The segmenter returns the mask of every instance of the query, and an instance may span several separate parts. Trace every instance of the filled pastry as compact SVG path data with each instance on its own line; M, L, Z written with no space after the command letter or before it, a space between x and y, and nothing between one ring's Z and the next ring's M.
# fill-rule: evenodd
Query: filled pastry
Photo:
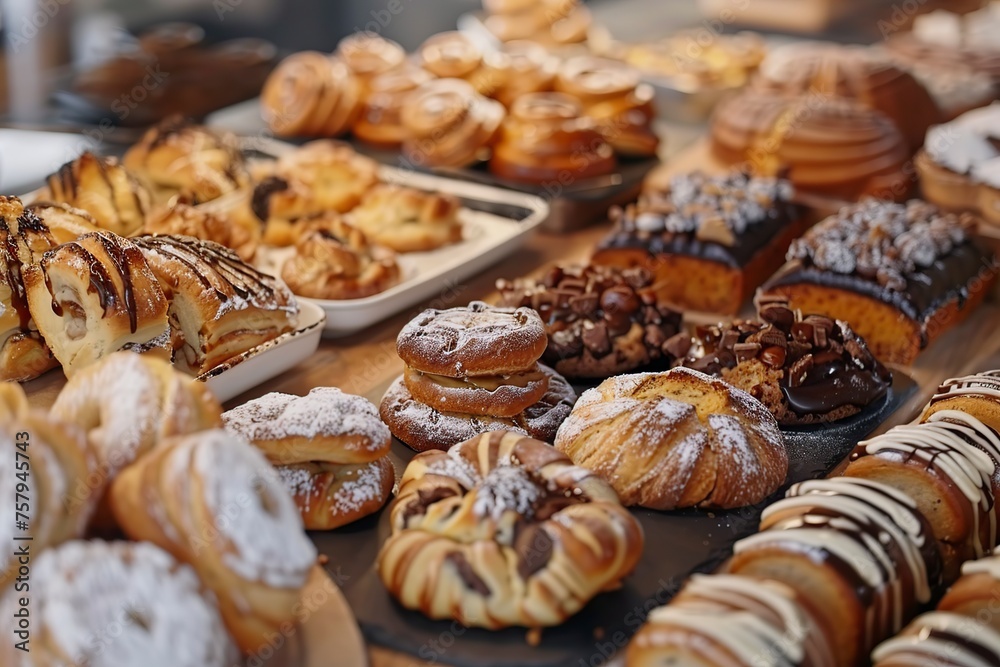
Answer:
M142 229L143 234L186 236L217 243L233 250L246 262L250 262L255 255L263 236L263 222L249 217L212 212L184 201L176 200L153 212L148 218Z
M451 195L420 191L400 185L380 184L373 187L366 195L361 204L350 212L350 220L373 242L401 253L432 250L462 240L462 224L459 218L460 201Z

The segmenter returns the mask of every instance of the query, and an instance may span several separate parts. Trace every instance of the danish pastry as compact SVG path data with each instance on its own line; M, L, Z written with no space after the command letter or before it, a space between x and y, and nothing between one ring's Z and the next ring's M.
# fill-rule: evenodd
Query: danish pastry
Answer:
M359 79L342 60L314 51L303 51L287 57L276 67L267 79L261 92L261 107L263 117L270 129L280 136L330 137L345 133L353 124L362 106L362 85Z
M316 559L315 549L304 533L298 510L277 474L260 452L242 439L219 429L169 440L125 470L116 478L111 491L111 507L124 532L133 539L152 542L192 567L217 598L224 623L240 649L249 654L269 645L268 635L295 621L301 590Z
M359 140L378 147L395 148L402 144L407 135L407 131L402 122L402 110L409 94L434 77L428 71L414 66L405 66L388 71L373 78L367 84L368 91L363 108L352 129L353 135Z
M89 212L76 208L64 203L36 201L24 206L24 211L32 214L42 221L43 226L51 237L53 246L72 241L86 234L100 230L98 223Z
M665 373L623 375L606 380L595 389L585 391L555 437L555 447L569 456L575 463L594 471L613 486L624 504L666 510L688 507L731 508L755 504L767 498L784 482L788 469L788 455L777 422L766 408L748 394L721 381L688 369L678 368Z
M218 607L212 595L204 589L194 571L154 545L140 543L75 541L41 554L32 566L30 600L31 627L30 652L15 651L13 639L0 645L0 663L12 667L39 667L53 665L100 667L119 667L125 665L172 665L176 667L228 667L239 662L238 652L223 625ZM25 595L10 588L0 600L3 617L11 619L20 607L19 597Z
M317 462L298 463L278 466L277 470L283 482L299 509L306 530L332 530L356 521L381 509L391 495L395 479L395 471L389 458L384 456L373 461L353 464L336 464Z
M371 81L378 76L399 68L404 65L406 58L405 50L397 43L374 33L364 32L357 32L340 40L334 55L339 57L361 81L365 96L369 95Z
M105 356L122 349L169 355L169 328L167 318L167 301L158 281L139 248L128 239L106 232L96 232L59 246L45 254L38 263L25 266L22 271L30 313L41 334L68 377Z
M250 262L254 257L263 235L263 225L257 220L249 220L237 215L227 216L209 211L202 207L195 206L183 201L175 201L149 215L142 230L143 234L186 236L217 243L235 251L243 261Z
M484 51L467 35L458 31L450 31L436 34L429 38L418 48L417 56L422 67L438 78L447 79L461 79L467 81L477 93L491 97L505 82L510 75L508 59L503 52L491 51Z
M125 167L114 157L99 157L87 151L75 160L64 164L58 171L47 178L47 185L40 199L62 203L87 211L100 228L127 237L140 229L151 206L151 196L146 187Z
M577 612L598 592L615 586L636 567L644 544L641 526L618 502L613 490L595 475L575 465L545 443L510 432L489 432L442 452L429 452L415 456L404 473L399 494L391 509L392 533L380 551L376 569L389 591L406 608L417 610L434 619L453 619L468 627L499 628L514 625L533 627L558 625Z
M175 196L180 195L196 203L206 202L249 186L250 180L244 158L235 136L229 133L209 128L178 117L173 117L148 130L139 141L126 152L123 159L124 166L151 186L154 199L164 202Z
M462 240L462 224L459 218L460 204L458 199L448 194L424 192L400 185L380 184L369 190L361 204L350 212L350 219L372 242L401 253L432 250Z
M539 43L525 40L518 40L505 43L502 49L508 60L510 73L492 95L509 110L520 97L529 93L552 91L560 60Z

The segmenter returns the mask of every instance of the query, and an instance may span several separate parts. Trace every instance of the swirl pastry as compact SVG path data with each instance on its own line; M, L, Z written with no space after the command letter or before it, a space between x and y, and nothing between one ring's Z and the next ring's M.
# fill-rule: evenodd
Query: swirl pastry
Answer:
M904 137L890 119L881 113L850 99L817 94L793 96L751 87L723 102L716 108L711 125L711 147L713 155L725 164L741 165L751 173L766 176L776 176L787 170L787 177L798 190L849 201L868 195L899 201L906 199L912 184L904 166L909 156L909 148Z
M206 202L249 186L250 181L244 158L236 137L230 133L209 128L175 116L146 131L140 141L128 150L123 159L123 165L153 188L154 199L163 202L179 194L195 203Z
M364 233L333 214L299 222L299 237L295 245L295 254L283 264L281 276L295 294L308 298L338 300L365 298L385 291L399 282L401 274L398 264L391 254L370 246Z
M589 30L592 24L592 17L588 9L576 0L544 0L540 2L527 2L516 0L508 2L501 0L484 0L484 6L489 14L484 20L485 27L501 42L529 39L542 43L547 47L558 47L585 42L589 36Z
M462 241L462 224L459 218L460 203L457 198L447 194L425 192L399 185L380 184L373 187L366 195L363 202L350 212L350 220L373 242L401 253L431 250Z
M149 216L142 230L142 234L188 236L222 245L236 252L243 261L250 262L253 258L262 239L263 233L262 224L257 220L252 220L245 216L220 214L206 210L183 201L174 201Z
M380 551L376 569L389 591L404 606L436 619L454 619L466 626L494 629L514 625L533 627L558 625L581 609L595 594L616 585L636 567L644 544L641 526L618 502L613 490L597 476L577 466L546 444L511 432L495 431L454 446L447 452L427 452L414 458L405 471L398 496L391 509L392 533Z
M68 205L88 212L100 228L122 236L132 235L141 228L151 205L151 196L146 187L125 167L114 157L99 157L88 151L75 160L64 164L58 171L47 178L47 186L41 198Z
M407 133L403 146L403 151L407 159L416 166L436 166L459 167L469 165L482 157L483 151L493 140L502 122L505 112L502 105L481 95L468 83L461 79L436 79L424 84L407 96L400 119Z
M124 665L172 665L176 667L226 667L238 663L239 653L224 628L218 607L212 595L204 589L194 571L154 545L119 542L76 541L42 554L33 564L31 575L30 611L31 625L30 652L15 651L13 639L0 645L0 662L10 667L39 667L53 665L100 667L118 667ZM21 594L10 588L0 600L0 608L5 618L12 618L21 607Z
M497 90L502 87L510 75L508 59L503 52L491 51L484 51L470 37L459 31L450 31L436 34L426 40L417 50L417 56L421 66L436 77L446 79L461 79L467 81L478 94L492 97Z
M651 127L656 115L653 104L654 92L651 86L641 84L638 71L625 64L611 60L586 56L579 56L562 63L555 81L555 90L574 96L580 100L584 113L596 122L597 128L614 149L621 154L635 156L652 156L656 154L660 140Z
M756 504L771 495L785 479L789 460L777 422L764 406L748 394L721 381L690 369L679 368L663 373L645 373L613 377L581 395L572 412L559 429L554 444L578 464L595 471L615 488L624 505L666 510L689 507L732 508Z
M402 122L402 109L409 94L434 77L425 70L414 66L393 69L373 78L367 83L368 89L363 108L352 129L353 135L359 140L378 147L395 148L401 145L407 136L407 131Z
M234 252L215 243L182 236L140 236L133 240L162 286L167 300L174 362L177 367L194 375L200 375L294 328L298 314L298 306L293 295L281 281L260 272L240 259Z
M95 232L57 247L44 255L38 263L23 267L22 271L30 313L39 330L68 377L84 367L118 350L166 354L169 344L169 329L167 319L167 303L160 285L139 249L128 239L105 232Z
M371 81L381 75L404 66L407 54L399 44L374 33L364 32L357 32L340 40L334 55L341 59L361 81L365 90L365 95L369 94Z
M73 495L78 488L86 484L88 477L96 468L95 458L82 431L74 426L51 419L47 414L30 409L27 398L18 384L2 383L0 389L0 470L0 488L10 510L14 510L14 498L25 490L16 488L22 482L28 486L30 497L26 512L28 527L22 535L17 532L13 521L6 522L0 529L0 538L13 547L0 552L0 591L12 580L19 564L15 555L16 537L31 536L31 551L33 555L72 539L83 537L98 500L93 496L76 499Z
M261 92L262 114L270 129L280 136L302 136L321 137L336 136L349 130L361 109L362 101L362 85L359 79L342 60L314 51L304 51L289 56L280 63L269 76Z
M176 559L193 567L207 588L216 595L224 623L240 649L249 654L271 645L268 636L295 622L300 594L317 555L304 533L297 508L274 470L259 451L240 438L218 429L170 440L122 472L111 489L112 510L126 534L133 539L151 542L171 553Z
M512 181L538 184L570 182L611 173L615 169L616 163L613 151L591 119L582 116L582 109L574 98L560 93L529 93L516 99L504 124L489 165L490 171L498 177Z
M526 40L519 40L505 43L503 50L509 61L509 75L492 95L509 110L520 96L530 93L551 91L553 87L560 60L539 43Z

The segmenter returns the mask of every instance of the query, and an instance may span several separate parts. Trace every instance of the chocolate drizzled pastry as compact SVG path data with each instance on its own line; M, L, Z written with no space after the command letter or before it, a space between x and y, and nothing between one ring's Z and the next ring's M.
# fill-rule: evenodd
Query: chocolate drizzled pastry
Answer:
M509 307L529 307L538 312L545 326L549 342L542 360L567 377L602 378L625 373L660 359L674 360L666 343L680 331L681 314L660 302L652 289L653 275L643 268L622 269L594 265L553 267L540 279L499 280L497 284L502 304Z
M719 377L748 392L767 406L783 426L835 421L853 415L884 397L891 382L891 373L872 355L863 339L856 335L846 323L818 315L804 315L791 309L783 299L766 297L758 300L758 320L738 320L726 325L697 327L682 365Z

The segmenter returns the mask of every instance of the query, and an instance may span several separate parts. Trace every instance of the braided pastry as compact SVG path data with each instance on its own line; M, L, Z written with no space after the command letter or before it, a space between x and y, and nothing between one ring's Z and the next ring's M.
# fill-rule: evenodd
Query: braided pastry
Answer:
M96 505L97 498L92 495L81 497L75 496L96 467L94 456L81 429L51 419L48 415L30 409L27 398L18 384L2 383L0 389L0 486L7 507L14 510L16 497L23 494L16 488L22 483L27 486L29 498L25 512L28 527L21 536L16 532L13 519L0 524L0 537L5 545L15 545L0 552L0 591L11 581L17 568L15 537L32 537L30 552L34 555L71 539L82 537ZM16 503L19 513L23 508L21 503Z
M148 130L139 141L128 150L123 159L123 165L154 188L154 197L161 202L179 194L197 203L206 202L247 187L250 181L244 158L235 135L206 127L178 117L173 117Z
M296 294L309 298L338 300L364 298L384 291L400 281L400 270L393 255L379 256L379 249L371 247L363 233L334 214L328 214L315 219L298 222L299 237L295 245L295 254L285 262L282 268L282 278Z
M363 108L352 130L355 137L362 141L379 147L394 148L402 144L408 133L402 122L402 110L409 94L425 83L433 79L432 75L425 70L414 66L407 66L388 71L368 81L368 91Z
M343 61L315 51L304 51L289 56L279 64L267 79L261 92L262 115L270 128L279 136L335 136L349 130L361 108L362 100L362 87L360 81Z
M467 81L477 93L492 97L497 90L503 86L510 75L508 57L502 52L482 50L470 37L459 31L450 31L436 34L426 40L419 48L417 53L421 66L436 77L450 79L461 79Z
M151 204L151 196L145 186L114 157L99 157L90 152L85 152L75 160L65 164L55 173L47 177L47 186L41 199L48 199L87 211L101 228L123 236L134 234L141 228Z
M152 542L194 568L205 585L217 596L224 623L240 648L248 654L270 645L267 637L295 620L300 594L317 555L304 533L297 509L278 476L260 452L242 439L220 430L211 430L169 440L121 473L111 489L111 507L124 532L133 539Z
M401 117L407 136L403 144L403 152L409 161L418 166L440 166L461 167L475 162L496 135L505 113L502 105L477 93L473 86L461 79L439 79L425 83L407 97Z
M576 466L547 444L511 432L493 431L456 445L446 452L436 451L417 455L407 467L391 511L392 533L380 551L376 569L389 591L404 606L436 619L454 619L466 626L494 629L514 625L534 627L558 625L580 610L597 593L614 587L633 570L641 554L644 540L640 525L619 503L613 489L592 473Z
M119 667L130 665L185 667L227 667L239 663L238 651L224 629L217 605L211 594L205 591L194 572L154 545L144 544L75 541L40 555L31 572L30 612L31 623L30 652L17 651L9 638L0 645L0 663L8 667ZM0 609L7 620L22 608L19 598L25 594L9 590L0 600Z
M379 184L370 190L361 204L350 212L350 219L371 241L401 253L432 250L462 240L462 224L459 219L460 203L456 197L447 194L425 192L399 185Z
M252 260L262 239L263 232L261 222L237 215L225 216L211 212L183 201L174 201L169 205L154 212L147 220L142 230L143 234L186 236L217 243L233 250L247 263Z
M729 508L756 504L771 495L785 479L789 460L778 424L766 407L748 394L717 379L689 369L678 368L665 373L632 374L610 378L596 388L584 392L556 436L555 446L579 464L595 471L613 485L624 503L663 510L695 506Z

